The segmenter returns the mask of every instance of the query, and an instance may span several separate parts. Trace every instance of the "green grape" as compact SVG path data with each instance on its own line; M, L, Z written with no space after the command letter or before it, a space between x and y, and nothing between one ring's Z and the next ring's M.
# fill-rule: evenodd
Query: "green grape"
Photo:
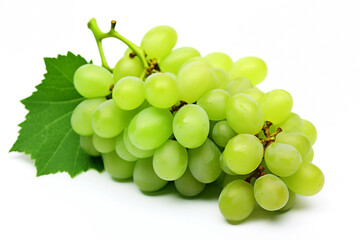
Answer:
M96 150L102 153L106 153L111 152L115 150L115 147L116 137L110 138L105 138L101 137L96 134L94 134L92 138L93 144Z
M221 153L217 146L209 139L206 139L203 145L197 148L191 149L188 150L189 164L189 168L193 176L199 181L205 183L210 183L216 180L220 175L222 171L220 164L220 157Z
M121 133L121 134L116 137L115 146L115 150L118 155L123 159L127 161L134 161L138 160L138 157L135 156L130 153L127 149L124 142L124 132Z
M210 125L209 130L208 138L212 139L212 131L214 127L217 122L215 121L209 121L209 127Z
M311 196L317 194L322 189L325 180L322 171L318 167L311 163L307 162L302 162L297 172L291 176L282 178L290 190L294 191L297 194L305 196Z
M113 90L112 97L114 101L118 107L124 110L131 110L135 109L141 105L144 102L145 98L145 90L144 83L140 78L131 76L127 76L129 77L124 77L118 81L115 85Z
M102 154L104 165L105 170L114 178L117 179L126 179L132 177L135 165L135 162L131 162L124 160L117 155L115 151L111 152Z
M145 70L142 62L138 56L133 57L133 58L128 55L130 54L127 54L119 60L115 66L113 70L113 77L115 82L116 82L124 77L129 76L140 77L144 71ZM131 49L129 53L132 52Z
M177 75L182 65L189 59L193 57L200 56L200 54L196 49L189 47L183 47L171 51L163 60L159 62L160 69L165 72L169 72L174 74Z
M227 174L223 171L222 171L220 175L215 181L214 183L218 186L222 188L223 188L222 185L223 187L223 182L225 175L229 175Z
M174 117L173 122L173 132L175 137L179 143L183 146L187 148L196 148L203 144L206 140L209 133L209 120L207 115L205 111L200 106L191 104L181 107Z
M237 175L237 174L233 172L233 171L228 168L224 160L223 155L222 153L219 160L221 169L228 175Z
M226 118L229 124L234 131L238 133L242 133L257 134L261 130L263 126L264 120L263 114L258 104L250 96L243 94L238 94L231 97L228 102L226 109Z
M135 157L140 158L147 158L153 156L154 152L154 150L143 150L136 147L130 140L128 134L128 128L126 128L123 133L123 136L124 144L129 153Z
M129 123L130 113L121 109L117 107L113 100L114 99L110 99L100 105L95 111L93 115L92 122L92 126L96 134L104 138L111 138L116 136L121 133L126 125Z
M184 66L185 66L191 63L196 62L200 62L206 64L208 67L213 68L213 67L210 62L206 59L200 56L195 56L197 57L193 57L187 60L183 65Z
M145 84L146 100L153 106L159 108L169 108L175 104L179 99L179 89L177 85L176 79L169 74L163 73L156 73L151 75L146 79Z
M265 95L262 91L257 88L250 88L246 90L243 93L250 96L251 97L260 105L261 102L264 95Z
M197 101L204 93L210 90L215 88L217 84L217 79L215 74L211 68L204 63L200 62L192 62L192 63L185 65L179 72L177 80L180 93L180 99L188 103L193 103Z
M94 157L99 156L102 154L96 150L93 144L92 137L93 136L80 136L80 146L83 151L89 155Z
M229 140L237 135L230 126L226 120L224 120L216 123L212 130L212 135L211 135L213 140L218 146L225 147Z
M222 214L227 220L232 221L239 221L243 220L249 216L253 210L255 206L254 192L252 185L243 180L239 179L231 182L225 186L221 193L219 197L219 208Z
M302 159L303 158L310 152L311 148L311 143L309 139L304 135L302 133L296 132L286 132L284 131L276 135L276 142L288 144L294 147L298 150L301 155Z
M288 118L291 111L292 110L293 102L292 96L286 91L281 89L277 89L269 92L265 94L260 105L262 111L264 115L264 119L273 123L274 124L278 124L282 122Z
M278 176L282 177L286 177L291 175L295 173L298 169L302 161L301 155L297 149L290 145L276 142L271 144L266 149L264 158L267 166L271 172Z
M193 176L188 168L187 168L184 174L178 179L174 181L175 185L175 187L180 194L187 197L192 197L197 195L201 193L204 189L206 185L206 184L200 182Z
M124 56L130 56L130 54L134 53L132 49L128 47L124 53Z
M172 181L177 179L181 177L184 173L187 167L188 163L188 157L187 150L176 141L172 140L168 140L161 146L155 150L153 158L153 167L157 175L161 178L168 181Z
M219 68L213 68L213 70L218 80L218 84L219 84L218 88L222 89L226 89L225 88L230 81L228 73L223 69Z
M302 122L303 123L302 126L301 133L303 133L310 141L312 145L316 142L317 136L317 131L315 127L310 121L303 119Z
M148 192L152 192L157 191L163 188L167 183L167 181L160 178L155 172L153 168L153 162L152 158L147 158L145 159L141 159L136 162L135 168L133 174L134 183L136 184L141 191Z
M171 52L177 41L177 33L172 27L163 25L164 26L158 26L153 28L146 33L142 40L140 47L144 50L147 55L147 58L150 59L156 58L159 62L160 61Z
M247 90L253 88L253 86L251 82L246 78L245 77L241 77L231 81L226 85L225 90L232 96L236 95L237 94L242 93Z
M172 134L172 127L173 117L169 110L154 108L156 107L150 107L143 110L136 115L131 121L128 128L128 134L131 141L137 148L145 150L151 150L156 148L162 145Z
M95 98L93 99L87 99L83 101L78 105L76 107L73 112L71 116L71 124L72 128L77 134L85 136L89 136L95 133L92 127L92 118L93 114L98 106L107 100L105 99L107 98Z
M74 85L76 89L80 94L86 98L91 98L104 97L110 94L111 92L110 90L114 83L113 76L108 70L103 67L91 64L85 64L80 67L75 71L74 78Z
M250 80L253 85L257 85L258 84L264 80L267 74L267 68L266 64L262 59L255 57L245 57L238 60L234 63L232 68L230 72L229 71L230 79L236 79L240 77L245 77Z
M233 63L232 59L226 54L224 53L218 52L214 52L205 56L204 58L209 61L212 65L213 67L217 68L221 68L228 72L232 69Z
M197 102L197 105L201 106L206 112L210 120L218 121L221 120L225 119L226 116L225 109L230 96L225 90L219 89L213 89L204 94Z
M302 159L302 161L307 162L312 162L314 157L314 153L313 148L311 148L308 154L305 155Z
M263 146L259 139L254 136L249 134L240 134L229 140L228 144L227 144L223 153L224 160L228 168L235 173L243 175L248 174L255 170L261 162L263 157Z
M223 188L228 184L233 181L236 180L240 179L245 181L250 175L251 174L245 175L240 175L236 174L236 175L225 174L222 180L222 184L221 187Z
M291 112L286 120L277 125L277 127L279 127L284 131L295 131L300 132L302 128L303 123L302 122L302 118L301 120L300 116L295 113Z
M271 174L267 174L262 176L255 181L254 188L254 195L257 203L264 209L270 211L275 211L280 209L284 207L288 201L289 197L289 191L287 187L283 181L275 175Z
M293 191L289 190L289 198L285 206L278 210L279 211L283 212L288 210L293 207L293 206L295 203L296 198L296 194Z

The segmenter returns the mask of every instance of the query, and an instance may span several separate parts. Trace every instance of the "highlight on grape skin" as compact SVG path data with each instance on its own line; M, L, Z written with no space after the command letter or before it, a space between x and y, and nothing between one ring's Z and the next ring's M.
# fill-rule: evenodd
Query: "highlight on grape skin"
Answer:
M318 133L314 124L293 110L294 100L288 90L276 89L266 92L258 84L264 81L268 73L268 67L263 59L253 56L237 56L234 62L228 53L217 52L201 53L194 47L177 45L178 33L171 27L166 25L156 26L145 33L138 46L115 31L115 20L111 25L111 31L104 33L98 27L94 18L87 24L94 35L100 51L101 63L81 65L75 72L73 78L74 87L84 100L73 109L70 122L72 128L80 140L79 144L86 156L101 157L106 173L115 180L131 179L141 192L147 193L160 191L168 185L174 184L174 190L182 197L192 199L200 195L211 186L215 186L219 191L218 205L219 211L227 221L240 223L250 216L257 204L264 212L275 211L288 212L297 202L297 195L310 196L318 194L324 186L325 178L314 157L314 151ZM119 55L116 65L111 69L102 50L102 40L111 37L127 45L125 53Z

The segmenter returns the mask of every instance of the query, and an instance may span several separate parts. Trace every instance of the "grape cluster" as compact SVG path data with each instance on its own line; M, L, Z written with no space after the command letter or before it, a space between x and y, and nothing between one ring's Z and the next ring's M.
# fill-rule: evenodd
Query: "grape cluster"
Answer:
M223 189L219 197L219 209L228 221L240 221L248 217L253 210L256 203L267 211L286 211L293 205L297 194L307 196L314 195L320 191L324 183L324 176L320 169L312 163L314 154L312 146L316 141L317 133L313 124L292 112L293 98L287 91L278 89L265 93L255 87L267 76L267 67L264 61L256 57L244 57L235 62L225 53L215 52L202 57L196 49L189 47L173 49L177 41L177 32L169 26L158 26L147 32L143 38L140 47L146 54L148 66L144 66L138 55L129 48L111 71L101 66L86 64L77 69L74 75L74 85L78 92L87 99L78 105L72 113L71 124L74 131L80 135L80 145L85 152L93 156L102 156L106 171L115 179L123 179L132 178L141 191L148 192L157 191L173 181L178 192L187 197L192 197L201 193L207 184L217 182Z

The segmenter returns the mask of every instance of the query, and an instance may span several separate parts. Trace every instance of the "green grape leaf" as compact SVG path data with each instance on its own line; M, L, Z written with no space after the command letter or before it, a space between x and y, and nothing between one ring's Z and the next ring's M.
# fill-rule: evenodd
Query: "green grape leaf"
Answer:
M30 154L31 158L35 160L35 165L37 169L37 176L53 173L62 172L67 172L72 178L80 173L89 169L95 169L100 172L104 169L103 163L100 157L95 158L88 155L81 149L79 144L80 138L71 128L70 120L72 112L77 105L85 99L76 91L73 82L73 76L77 68L87 63L87 61L79 55L75 56L73 53L69 52L66 56L60 55L56 58L44 58L47 72L44 76L45 78L36 88L37 90L29 97L21 101L29 111L26 116L26 120L19 125L21 129L17 140L12 147L10 152L15 151Z

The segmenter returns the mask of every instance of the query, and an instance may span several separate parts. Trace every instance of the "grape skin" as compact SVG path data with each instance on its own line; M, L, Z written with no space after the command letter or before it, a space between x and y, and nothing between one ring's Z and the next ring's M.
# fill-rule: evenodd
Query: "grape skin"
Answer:
M209 61L211 65L215 68L219 68L223 69L227 72L229 72L231 69L233 65L233 61L232 60L227 54L219 52L212 52L214 53L210 53L204 57L207 61Z
M102 156L104 163L105 170L114 178L117 179L125 179L129 178L133 175L133 171L135 166L135 163L124 160L117 155L115 151L111 152L102 154Z
M94 144L93 146L92 136L80 136L80 146L82 150L91 156L92 156L96 157L101 155L101 153L95 149Z
M203 183L198 181L191 173L189 169L190 168L187 168L184 174L178 179L174 181L177 191L182 195L186 197L193 197L200 194L204 189L206 185L206 184Z
M225 90L219 89L213 89L204 94L197 102L197 105L201 106L206 112L210 120L214 120L217 121L225 119L226 115L225 109L230 96Z
M141 159L137 161L134 169L133 176L134 182L138 187L141 191L148 192L152 192L157 191L163 188L168 182L160 178L155 172L153 168L153 162L152 158L148 158L144 159Z
M276 142L288 144L294 147L298 150L301 155L302 158L306 158L304 157L310 152L311 148L311 143L309 139L304 135L302 133L296 132L287 132L283 131L276 136Z
M154 152L154 150L144 150L140 149L135 146L134 145L130 140L128 134L128 130L127 128L124 130L123 137L124 144L128 152L132 155L138 158L147 158L153 156Z
M213 127L211 136L213 140L218 146L225 147L230 139L236 136L237 135L235 131L233 130L232 129L226 120L224 120L216 123Z
M266 148L264 159L269 170L278 176L282 177L286 177L291 175L295 173L298 169L302 161L301 155L297 149L290 145L281 143L273 143Z
M302 120L302 124L301 133L302 133L309 139L312 145L314 145L316 141L317 137L317 131L314 125L309 121L305 119Z
M144 102L145 98L145 90L144 83L141 79L136 77L128 76L129 77L124 77L119 80L115 85L113 90L112 97L114 101L118 107L124 110L132 110L138 107Z
M146 79L145 84L145 93L147 101L153 106L159 108L169 108L175 104L179 99L179 89L175 77L165 73L156 73L151 75Z
M255 206L254 192L252 185L243 180L239 179L231 182L225 186L220 195L219 200L219 208L222 214L227 220L232 221L239 221L243 220L249 216L253 210Z
M250 96L243 94L238 94L231 97L228 101L226 108L226 118L228 122L231 127L235 132L240 133L257 134L261 130L263 126L264 120L263 114L258 104Z
M251 97L260 105L261 102L264 95L265 95L264 92L263 92L257 88L250 88L246 90L243 93L250 96Z
M220 166L220 156L221 154L218 148L210 139L206 139L206 141L200 147L188 150L189 164L189 168L193 176L199 181L205 183L210 183L215 181L220 175L222 170Z
M269 92L265 94L261 102L260 106L262 111L264 115L264 119L273 123L274 124L278 124L282 122L287 119L292 109L293 104L293 100L291 95L286 91L281 89L277 89Z
M91 64L85 64L77 69L74 74L74 85L76 89L80 94L86 98L91 98L104 97L111 93L110 88L114 84L114 80L112 74L108 70L103 67Z
M289 188L297 194L305 196L311 196L317 194L322 188L324 184L325 180L324 176L322 172L318 167L313 164L309 162L302 162L297 172L291 176L282 178L282 179L286 184Z
M258 138L253 135L247 134L239 134L230 140L226 146L223 154L224 160L228 168L235 173L243 175L248 174L255 170L261 162L263 157L263 146Z
M172 132L172 127L173 117L170 111L153 107L150 107L143 110L136 115L131 121L128 127L128 134L129 138L133 145L140 149L145 150L152 150L160 146L171 136Z
M230 81L228 73L223 69L221 68L213 68L213 70L215 74L219 85L218 84L218 88L222 89L226 89L225 88Z
M175 137L180 144L187 148L196 148L202 145L206 140L209 133L210 127L209 120L207 115L205 111L200 106L192 104L188 104L190 105L183 106L176 114L173 120L173 132Z
M143 72L144 72L144 68L143 64L138 56L133 57L135 58L131 58L130 59L129 54L125 54L125 56L120 59L115 66L113 70L113 76L115 83L124 77L130 76L139 77L140 77Z
M253 86L251 82L246 78L245 77L241 77L231 81L226 85L225 90L232 96L233 96L239 93L243 93L247 90L253 88Z
M92 118L92 126L95 133L101 137L106 138L110 138L115 137L123 131L128 122L131 115L128 111L123 110L117 107L113 99L110 99L100 105L95 111Z
M123 137L124 132L122 133L116 137L115 144L115 150L118 155L123 159L127 161L134 161L138 160L138 157L135 156L130 153L126 147L124 141L124 135Z
M181 68L177 77L177 80L180 93L180 99L188 103L193 103L197 101L203 94L210 90L215 88L217 84L216 80L216 76L212 69L206 64L202 62L194 62L187 64Z
M73 130L78 134L84 136L89 136L94 134L94 131L92 127L92 118L93 114L98 106L106 101L106 99L104 98L96 98L92 99L87 99L83 101L78 105L75 108L71 116L71 125Z
M271 211L275 211L280 209L285 206L289 198L289 192L287 187L283 181L275 175L271 174L266 174L255 181L254 189L254 193L256 201L260 206L266 210Z
M182 65L188 60L193 57L201 56L200 55L200 54L196 49L189 47L183 47L171 51L159 64L160 65L160 69L165 72L169 72L174 74L177 75Z
M245 77L250 80L253 85L257 85L258 84L264 80L267 74L267 67L265 63L262 59L255 57L245 57L238 60L234 63L232 68L229 74L231 80L241 77Z
M103 138L95 134L94 134L92 139L93 141L94 148L98 151L102 153L107 153L111 152L115 150L115 147L116 137L112 138Z
M187 167L188 163L188 157L187 150L176 141L172 140L169 140L161 146L155 150L153 158L153 166L156 173L159 177L163 179L168 181L172 181L177 179L181 177L184 173Z
M172 49L175 45L177 41L177 34L175 30L170 26L162 25L163 26L158 26L151 29L145 34L141 42L141 47L145 52L147 54L147 58L150 59L156 58L159 62L160 61L171 52Z

